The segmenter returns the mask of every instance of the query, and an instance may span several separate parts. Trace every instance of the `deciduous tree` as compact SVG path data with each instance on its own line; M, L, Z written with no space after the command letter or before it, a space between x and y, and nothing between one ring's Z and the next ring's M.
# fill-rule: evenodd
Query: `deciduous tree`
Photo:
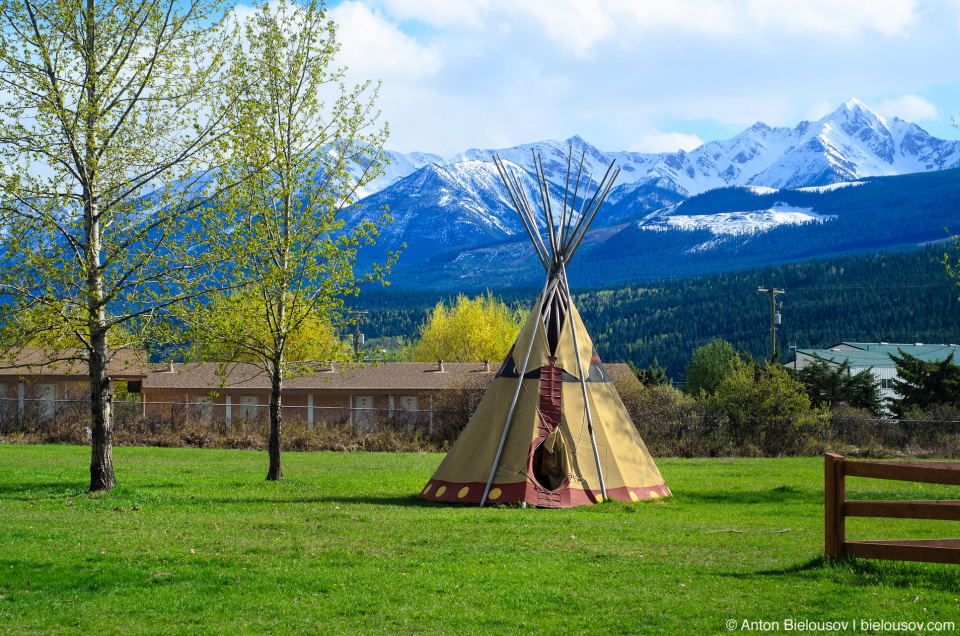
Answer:
M239 184L219 206L219 225L228 236L238 267L235 282L244 289L241 296L213 298L188 307L182 314L197 341L216 344L260 366L271 382L268 480L281 480L282 401L283 383L286 378L314 372L316 365L299 348L297 335L318 325L338 324L344 296L356 294L360 285L382 280L397 256L393 254L364 275L354 275L358 248L372 244L390 217L382 210L375 221L364 221L347 228L344 214L355 207L356 190L382 173L386 127L377 127L376 88L369 83L353 87L346 85L344 71L333 66L338 47L335 24L327 19L321 3L280 2L259 5L244 26L244 40L234 48L230 72L239 105L232 120L224 177ZM239 308L228 309L236 302L245 307L243 319L207 320L210 315L228 316ZM336 356L335 346L323 358Z
M702 394L712 395L726 376L732 371L737 355L730 343L718 338L714 338L707 344L698 348L694 352L691 360L685 368L686 391L696 397Z
M411 361L432 362L439 360L458 362L500 361L505 358L520 331L525 316L519 309L511 308L488 292L486 296L479 296L472 299L462 294L448 307L442 301L436 305L428 320L420 327L420 337L410 350L408 357Z
M142 346L159 310L217 283L204 253L185 249L200 237L208 182L197 169L211 164L211 150L222 131L221 105L210 99L223 93L217 88L225 41L219 32L228 8L217 0L0 0L0 84L5 95L0 103L0 254L0 295L5 305L4 319L34 309L44 324L34 325L38 331L51 330L80 344L89 369L92 442L90 491L110 490L114 485L108 339L122 326L129 338L112 346Z

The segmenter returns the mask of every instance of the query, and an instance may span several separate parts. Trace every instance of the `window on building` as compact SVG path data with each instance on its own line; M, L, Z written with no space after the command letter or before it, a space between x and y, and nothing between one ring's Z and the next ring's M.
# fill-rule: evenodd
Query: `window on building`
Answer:
M235 417L242 419L253 419L258 417L259 413L259 400L257 396L240 396L238 400L238 405L235 409Z
M365 432L369 432L372 427L372 418L373 396L353 396L354 421L359 428Z
M56 414L57 406L57 384L40 384L38 387L38 412L41 417L51 417Z
M194 402L194 414L198 422L208 423L212 421L213 417L213 409L212 398L208 397L196 397L193 402Z
M892 379L882 379L881 382L881 388L884 389L893 389Z
M414 411L418 409L418 396L400 396L400 407L409 410Z

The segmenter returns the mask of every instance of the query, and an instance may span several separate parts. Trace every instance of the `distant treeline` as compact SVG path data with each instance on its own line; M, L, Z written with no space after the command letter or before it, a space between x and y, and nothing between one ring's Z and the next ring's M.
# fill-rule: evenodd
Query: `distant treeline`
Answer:
M777 296L777 307L783 318L777 335L781 362L792 358L790 344L803 348L825 347L844 341L960 343L960 290L941 264L945 253L955 259L958 253L948 244L913 251L818 260L693 278L629 284L606 288L574 289L574 300L603 360L613 362L631 362L645 369L656 357L676 381L696 348L717 337L741 346L757 359L770 357L770 295L756 291L758 287L778 287L787 292ZM456 292L384 290L363 291L356 304L371 313L364 328L367 338L390 337L414 338L434 304L456 298ZM540 289L527 287L492 291L504 301L530 307Z

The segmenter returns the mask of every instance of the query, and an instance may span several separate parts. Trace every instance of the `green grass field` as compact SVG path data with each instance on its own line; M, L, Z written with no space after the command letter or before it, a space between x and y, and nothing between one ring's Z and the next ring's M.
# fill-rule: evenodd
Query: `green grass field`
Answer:
M790 621L857 621L904 621L960 621L960 578L957 567L862 561L823 563L823 459L662 459L658 463L675 496L662 502L602 505L565 510L466 507L423 502L415 497L442 458L438 454L286 453L284 482L265 483L266 453L193 449L115 448L118 488L106 495L87 495L89 450L85 447L0 445L0 633L7 634L327 634L728 634L727 621L766 621L777 621L782 632ZM848 538L931 538L960 536L960 528L950 522L848 520ZM957 488L850 479L849 498L960 498Z

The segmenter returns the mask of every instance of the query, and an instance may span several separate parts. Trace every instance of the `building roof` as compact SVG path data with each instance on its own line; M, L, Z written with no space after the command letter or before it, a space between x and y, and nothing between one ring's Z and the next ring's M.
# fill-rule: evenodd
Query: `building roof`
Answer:
M284 390L318 390L327 391L364 390L424 391L445 388L455 381L483 375L492 377L498 367L491 364L491 371L485 373L483 363L444 363L444 371L438 371L436 363L413 363L385 362L375 366L369 363L362 367L352 367L349 363L318 367L313 375L307 375L284 379ZM236 389L270 390L270 378L259 366L249 363L227 363L224 368L227 377L221 378L219 374L220 363L174 363L172 373L165 364L149 368L143 389L156 391L164 389L181 390L192 389L207 390L219 388Z
M28 377L33 376L76 376L80 379L89 377L87 350L78 348L24 347L9 349L0 353L0 376ZM146 355L143 351L131 349L118 349L108 351L107 376L117 379L141 379L146 373Z
M958 349L960 345L930 344L916 343L912 344L843 342L828 349L797 349L797 355L818 356L824 359L840 363L848 359L851 367L895 367L894 363L888 354L898 355L898 349L910 355L926 361L942 361Z
M366 390L377 390L414 393L446 388L459 381L468 381L472 378L492 378L500 365L491 363L490 371L484 372L484 363L443 363L444 371L439 373L436 363L383 362L375 366L368 363L363 367L353 368L348 364L337 363L332 371L328 366L318 367L314 375L306 375L284 380L284 391L308 390L336 392ZM270 390L270 379L259 366L249 363L228 363L225 368L227 377L223 380L218 373L219 363L174 363L172 372L164 365L155 365L148 370L143 390L161 391L165 389L181 391L192 389L206 391L220 388L235 390ZM607 364L608 372L618 373L629 370L625 364Z

